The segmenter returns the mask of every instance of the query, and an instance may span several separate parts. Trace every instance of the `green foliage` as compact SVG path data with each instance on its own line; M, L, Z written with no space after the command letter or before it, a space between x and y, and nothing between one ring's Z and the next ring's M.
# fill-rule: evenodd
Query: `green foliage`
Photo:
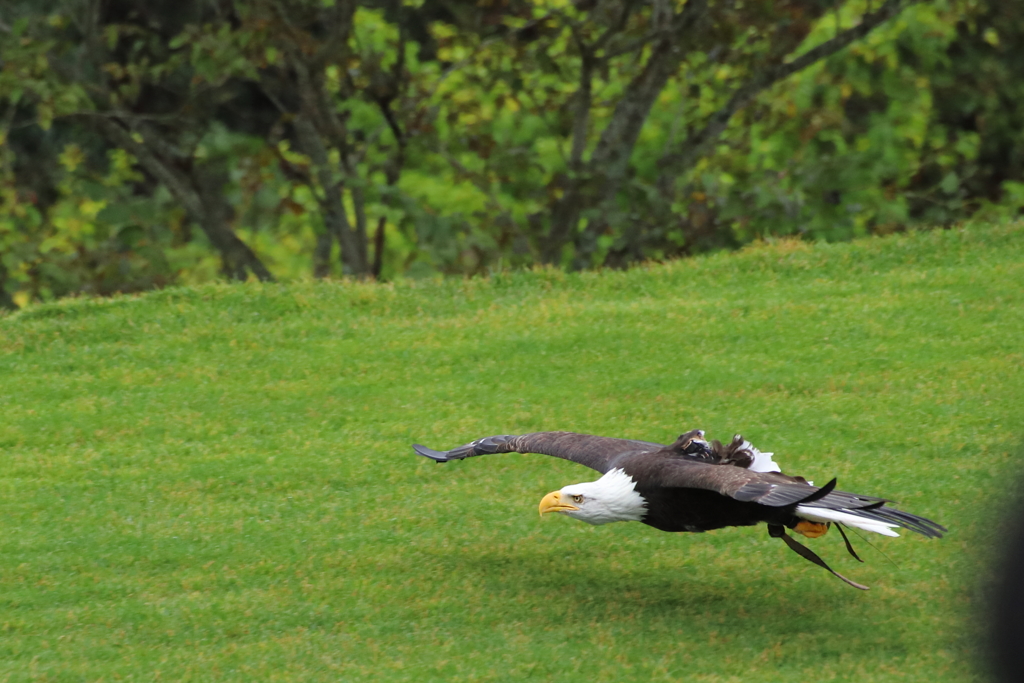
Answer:
M947 683L984 680L976 668L977 612L1009 477L1019 475L1024 323L1024 225L1017 223L812 245L790 240L621 272L568 274L551 268L433 282L204 285L145 294L38 304L0 319L0 496L4 533L0 538L0 675L14 683L33 680L329 681L686 680L722 683L735 680ZM951 527L947 538L854 539L867 564L853 562L834 533L809 543L838 569L873 587L862 594L798 558L759 528L670 535L632 523L593 527L562 518L538 520L536 504L546 492L595 475L573 464L541 456L507 455L437 466L411 453L413 441L446 448L488 434L561 429L666 441L695 425L726 438L737 431L773 451L786 470L820 480L836 476L844 489L888 496Z
M675 41L686 48L647 112L619 131L620 116L659 54L659 41L689 4L516 0L500 3L381 3L248 0L229 4L183 2L177 8L117 1L94 7L55 0L45 3L15 2L0 44L0 115L3 203L0 207L0 306L75 292L109 293L259 274L259 263L278 279L371 274L377 227L382 227L381 278L477 273L536 264L618 266L745 244L764 237L787 235L833 240L955 223L973 215L1002 220L1021 213L1024 176L1024 118L1012 103L1024 98L1024 62L1013 46L1024 42L1024 14L1015 3L955 0L911 4L857 42L761 92L687 165L668 163L769 64L785 64L865 20L884 1L850 0L830 8L818 3L709 3L702 29ZM230 250L236 236L253 251L249 261ZM69 149L79 156L68 170Z
M173 262L178 259L184 242L179 220L166 198L138 196L132 192L132 184L142 179L132 159L122 150L109 150L105 173L90 169L83 150L72 142L59 155L60 170L55 199L41 211L32 200L21 195L10 175L4 185L4 210L0 215L0 241L8 282L15 285L14 300L21 305L27 304L29 292L47 300L78 292L105 295L117 292L139 291L164 286L174 280ZM7 150L7 162L13 163Z
M849 49L849 54L827 60L778 87L762 106L755 107L733 124L734 149L709 160L697 184L716 206L719 220L729 225L739 243L767 235L802 234L816 238L837 239L949 222L965 215L959 175L976 160L980 136L975 132L951 130L936 120L931 77L949 67L947 52L956 37L956 21L964 9L941 2L914 6L895 21ZM922 187L914 181L926 171L938 180L933 187ZM832 28L826 20L811 38L820 41Z

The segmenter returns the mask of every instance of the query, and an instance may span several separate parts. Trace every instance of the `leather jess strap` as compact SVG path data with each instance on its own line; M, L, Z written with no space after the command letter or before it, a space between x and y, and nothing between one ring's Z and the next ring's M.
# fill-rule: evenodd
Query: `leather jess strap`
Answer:
M848 584L860 590L869 590L869 587L853 581L835 571L823 560L814 552L801 544L787 534L785 528L780 525L768 525L769 535L774 538L781 538L789 548L805 559L823 568ZM845 541L846 541L848 549L855 558L860 559L853 551L844 533L843 535Z

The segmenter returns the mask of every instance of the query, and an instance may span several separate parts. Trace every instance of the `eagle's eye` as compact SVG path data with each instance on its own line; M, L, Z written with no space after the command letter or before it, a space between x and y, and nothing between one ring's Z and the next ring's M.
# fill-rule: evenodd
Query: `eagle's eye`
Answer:
M572 498L573 502L578 504L583 502L583 496L578 494L572 496Z

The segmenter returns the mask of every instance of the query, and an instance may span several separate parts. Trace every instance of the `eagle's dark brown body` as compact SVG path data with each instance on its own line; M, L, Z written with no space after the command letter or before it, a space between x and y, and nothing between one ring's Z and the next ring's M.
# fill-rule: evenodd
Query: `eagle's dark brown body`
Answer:
M760 523L780 524L790 528L800 521L785 508L772 507L753 502L737 500L703 488L664 486L657 483L666 469L677 469L679 478L686 479L686 468L693 466L700 468L709 467L705 462L685 460L673 453L656 452L641 454L627 460L621 468L637 482L636 490L647 502L647 513L641 522L662 531L673 532L701 532L732 526L751 526Z
M638 485L637 490L648 503L648 513L641 522L665 532L703 532L727 527L752 526L762 523L778 524L792 528L799 522L798 518L783 509L766 507L756 503L742 502L726 499L714 492L698 489L649 489Z

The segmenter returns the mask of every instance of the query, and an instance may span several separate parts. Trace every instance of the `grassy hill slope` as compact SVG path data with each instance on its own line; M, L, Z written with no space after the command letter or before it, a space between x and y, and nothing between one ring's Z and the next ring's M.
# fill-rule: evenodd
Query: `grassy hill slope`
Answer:
M973 615L1008 477L1018 470L1024 394L1024 226L1015 224L810 246L793 242L619 273L506 273L486 280L380 285L330 284L214 286L103 301L72 301L32 308L0 322L0 680L379 681L961 681L975 679ZM412 441L446 449L484 435L560 429L667 442L698 425L720 439L740 431L792 472L862 493L886 496L951 528L939 542L916 537L853 539L868 563L853 562L835 533L808 543L840 571L873 588L858 592L791 553L761 527L675 535L628 523L595 528L561 517L537 519L537 502L548 491L597 477L581 467L542 456L499 455L439 467L411 453Z

